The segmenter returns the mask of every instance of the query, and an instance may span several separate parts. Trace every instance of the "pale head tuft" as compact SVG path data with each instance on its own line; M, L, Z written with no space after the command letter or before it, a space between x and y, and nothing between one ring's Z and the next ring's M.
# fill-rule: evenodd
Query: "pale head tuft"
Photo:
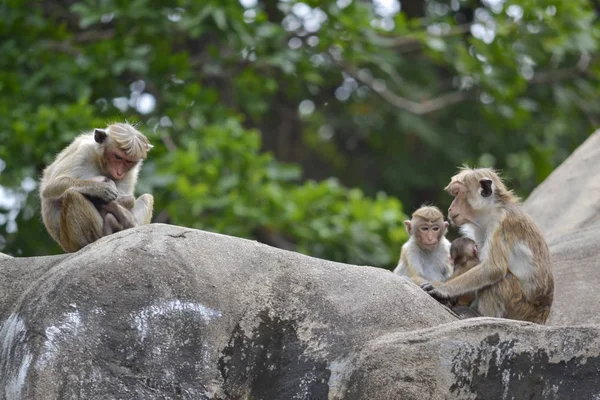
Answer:
M425 220L431 223L434 223L441 220L442 221L445 219L440 209L435 206L426 206L422 206L414 212L413 211L412 218L418 217Z
M452 177L450 183L443 189L448 191L453 184L457 182L466 186L469 190L479 187L481 179L491 179L495 187L496 187L495 194L498 199L504 203L515 203L519 201L519 199L512 190L507 189L499 175L499 172L491 168L471 168L465 165L459 169L458 173Z
M108 135L118 148L124 152L129 157L144 160L147 156L147 152L153 147L147 138L133 126L127 123L115 123L108 126L107 131Z

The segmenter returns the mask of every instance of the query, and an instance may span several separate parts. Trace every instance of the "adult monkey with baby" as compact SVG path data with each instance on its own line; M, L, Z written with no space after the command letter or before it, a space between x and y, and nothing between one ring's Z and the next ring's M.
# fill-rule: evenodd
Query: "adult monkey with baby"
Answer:
M445 236L448 226L448 222L444 221L444 216L438 208L433 206L422 206L413 213L410 220L404 222L410 237L408 241L402 246L399 263L393 273L409 277L415 284L420 285L427 281L444 281L450 277L452 270L449 264L449 255L450 243Z
M457 297L470 292L476 292L476 309L481 315L507 318L509 309L511 318L539 323L545 323L549 315L553 299L554 284L551 261L548 247L541 232L530 217L522 210L517 197L506 187L494 170L486 168L473 169L463 168L453 177L446 189L454 198L448 212L448 217L453 224L460 227L462 233L474 240L478 245L480 263L463 274L445 282L427 282L421 285L424 290L437 299L445 299ZM512 275L520 285L506 284L505 280Z
M43 222L51 236L66 252L74 252L104 236L138 225L150 223L153 210L153 195L145 194L136 199L133 195L142 161L146 158L148 150L152 147L146 137L131 125L122 123L115 123L104 129L96 129L91 133L85 133L75 138L68 147L58 154L54 162L44 170L40 187Z

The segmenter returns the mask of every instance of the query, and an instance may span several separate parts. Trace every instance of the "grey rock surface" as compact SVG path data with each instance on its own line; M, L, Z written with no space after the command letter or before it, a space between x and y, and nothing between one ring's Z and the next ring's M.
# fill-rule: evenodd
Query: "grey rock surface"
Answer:
M549 242L554 266L555 289L554 300L548 324L559 325L600 324L600 239L600 225L574 231L553 237Z
M573 328L541 326L527 323L485 318L457 321L447 310L406 279L384 270L325 261L236 238L180 227L152 224L106 237L74 254L48 257L0 259L0 382L0 399L351 399L421 399L530 398L535 399L590 398L600 395L597 378L600 373L600 327L594 326Z
M388 271L329 262L274 248L251 241L173 226L154 224L106 237L74 254L49 257L0 259L0 347L0 386L4 399L103 398L152 399L173 398L252 398L277 399L342 397L340 385L350 359L368 340L386 333L425 328L452 321L454 317L414 285Z
M357 367L350 377L346 398L351 399L498 399L595 399L600 393L598 378L600 371L600 330L597 326L571 328L563 327L551 327L522 322L492 318L473 318L421 330L386 334L368 343L355 362Z
M525 211L533 218L549 240L574 231L600 225L600 178L596 175L600 170L600 130L593 134L581 145L531 193L524 205Z
M548 324L559 325L600 324L600 236L600 179L597 174L600 170L600 131L596 131L585 142L532 193L524 204L525 210L529 213L544 232L550 248L554 266L555 292L553 305Z

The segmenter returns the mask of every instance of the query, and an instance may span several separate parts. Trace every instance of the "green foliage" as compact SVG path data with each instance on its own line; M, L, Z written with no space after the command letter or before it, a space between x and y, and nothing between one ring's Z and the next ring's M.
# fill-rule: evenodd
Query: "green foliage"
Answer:
M283 235L297 246L298 251L316 256L358 264L381 265L392 265L398 256L398 245L407 239L401 221L405 218L399 201L381 194L375 199L366 198L360 189L346 189L333 178L319 183L310 181L302 185L297 184L302 172L298 167L279 163L268 153L260 153L260 136L258 132L244 129L236 118L229 118L218 125L206 125L200 134L184 138L184 146L162 156L156 165L160 173L146 180L154 185L160 204L166 204L165 209L173 223L244 237L251 237L259 230Z
M36 183L44 167L77 133L115 121L137 122L155 145L140 175L139 192L152 192L156 198L156 220L260 240L327 259L392 268L406 235L401 222L405 217L400 200L409 211L428 199L444 208L450 200L441 190L458 165L469 163L501 168L522 196L534 188L588 136L600 119L598 44L598 21L590 2L582 0L451 0L404 0L396 9L393 2L346 0L297 1L261 0L151 1L97 0L41 2L7 0L0 2L0 188L0 250L17 255L38 255L60 251L41 227Z
M260 230L283 238L299 251L325 258L355 263L389 266L394 263L400 244L406 239L404 231L398 229L404 216L398 200L381 195L374 199L365 198L359 189L346 189L334 180L301 184L302 172L299 166L276 161L271 153L261 151L260 132L243 127L239 111L223 104L221 93L213 87L205 86L203 76L196 76L195 64L200 62L207 75L225 73L231 62L214 43L207 52L215 58L213 62L193 60L181 43L187 35L192 38L218 31L226 32L222 40L234 48L253 42L281 39L282 29L266 22L250 36L239 5L220 6L220 2L200 6L190 3L176 25L171 21L181 10L163 8L157 13L148 2L105 2L85 1L54 14L40 8L31 10L31 4L15 2L2 25L0 107L0 164L3 201L0 205L3 251L17 255L32 255L59 252L41 226L35 183L44 166L78 133L114 120L146 121L141 125L155 145L143 169L139 189L155 193L157 218L176 224L252 238ZM249 66L234 77L236 94L249 108L249 115L260 117L268 111L269 103L263 96L277 91L278 83L274 78L262 77ZM135 107L142 93L153 93L157 107L148 115L141 114ZM269 65L286 68L293 64L284 55L266 60ZM110 22L108 30L95 30Z

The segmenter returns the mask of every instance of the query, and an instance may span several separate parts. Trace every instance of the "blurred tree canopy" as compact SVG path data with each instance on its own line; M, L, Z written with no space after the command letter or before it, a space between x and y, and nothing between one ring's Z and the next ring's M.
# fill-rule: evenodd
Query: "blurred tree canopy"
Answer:
M401 220L426 199L445 209L450 199L441 190L461 163L501 168L520 194L527 194L591 133L599 120L598 2L590 0L370 0L239 0L167 1L133 0L35 1L0 0L0 251L26 256L60 252L42 226L36 185L43 169L76 134L117 121L137 122L155 146L143 168L137 191L155 194L155 220L249 238L323 258L391 268L397 261L400 245L407 239Z

